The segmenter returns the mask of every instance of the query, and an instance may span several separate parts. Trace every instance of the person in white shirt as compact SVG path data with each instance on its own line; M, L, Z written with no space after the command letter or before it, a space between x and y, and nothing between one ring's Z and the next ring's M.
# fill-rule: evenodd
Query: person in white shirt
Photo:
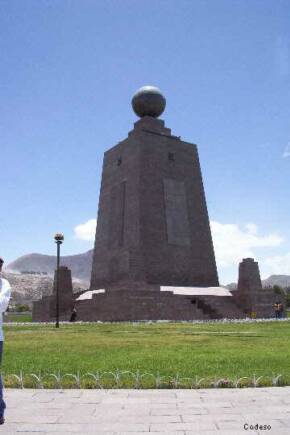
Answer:
M0 364L1 364L3 348L3 341L4 339L2 327L2 318L3 312L5 312L8 306L11 294L11 289L10 285L8 281L2 277L2 269L4 261L2 257L0 257ZM6 405L3 399L3 385L1 375L0 376L0 424L4 424L4 413Z

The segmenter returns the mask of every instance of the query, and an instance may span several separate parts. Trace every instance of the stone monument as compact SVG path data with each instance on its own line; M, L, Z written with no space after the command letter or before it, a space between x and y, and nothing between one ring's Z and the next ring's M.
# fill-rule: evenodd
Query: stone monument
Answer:
M61 267L60 300L61 318L66 320L74 303L77 310L77 319L87 321L187 320L229 318L242 318L254 314L258 317L273 317L274 291L263 291L257 262L252 259L244 259L240 265L238 289L232 293L227 289L218 287L219 283L211 234L197 146L174 136L159 117L165 109L166 101L158 88L145 85L132 98L132 107L139 119L124 140L105 152L104 158L90 287L88 291L73 296L70 271ZM34 303L33 320L51 320L55 315L55 294Z
M92 269L89 300L77 299L78 319L87 320L185 320L209 318L198 305L196 298L181 294L175 295L172 289L177 286L191 287L217 287L219 284L197 146L174 136L159 117L165 109L166 101L158 88L146 85L136 93L132 100L132 107L139 119L125 139L106 152L104 157L97 224Z
M165 109L166 100L157 87L145 86L134 95L132 102L133 109L140 118L135 124L128 137L106 152L104 156L102 177L91 280L91 289L103 288L115 290L150 290L157 289L161 286L218 286L218 278L197 146L182 140L178 137L171 134L171 130L164 125L164 121L158 119Z

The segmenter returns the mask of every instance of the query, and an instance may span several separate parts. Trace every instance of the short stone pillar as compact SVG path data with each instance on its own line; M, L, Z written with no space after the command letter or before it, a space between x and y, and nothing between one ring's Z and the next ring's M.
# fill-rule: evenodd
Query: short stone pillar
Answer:
M73 307L74 303L72 282L71 271L68 267L64 266L60 266L59 273L59 311L61 320L69 320L71 311ZM33 302L33 306L32 317L33 321L38 321L42 322L55 320L56 316L56 281L57 271L55 271L54 277L53 292L50 296L46 296L39 300Z
M232 292L236 304L250 317L266 318L274 316L274 310L273 305L277 297L272 290L263 289L260 274L258 262L251 258L245 258L239 265L239 271L238 286L237 290Z
M59 311L61 315L72 310L73 304L73 291L71 271L68 267L64 266L60 266L59 271ZM55 270L54 277L53 293L52 298L50 305L51 316L55 318L56 304L56 290L57 270Z
M252 258L245 258L239 265L238 290L245 291L258 290L262 290L262 284L260 276L259 268L258 263Z
M59 284L60 294L62 295L66 294L67 295L72 295L73 290L72 283L71 270L66 266L60 266L59 271ZM54 277L54 283L53 290L54 294L56 292L56 288L57 270L55 270Z

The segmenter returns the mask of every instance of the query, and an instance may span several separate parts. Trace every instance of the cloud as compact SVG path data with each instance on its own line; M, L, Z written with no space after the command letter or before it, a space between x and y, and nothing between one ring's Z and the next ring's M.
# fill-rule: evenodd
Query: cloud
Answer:
M214 221L211 221L211 226L212 234L215 250L216 259L218 267L227 267L235 265L236 266L243 258L250 257L255 257L255 248L278 247L284 240L277 234L273 233L262 236L258 234L258 227L252 223L245 225L244 230L235 224L225 224Z
M289 275L290 273L290 252L280 256L275 256L269 257L264 259L262 263L262 268L267 271L267 274L285 274Z
M284 158L290 157L290 143L289 141L286 147L282 156Z
M74 228L74 231L75 237L81 240L92 241L94 241L96 228L96 219L91 219L86 222L78 225Z

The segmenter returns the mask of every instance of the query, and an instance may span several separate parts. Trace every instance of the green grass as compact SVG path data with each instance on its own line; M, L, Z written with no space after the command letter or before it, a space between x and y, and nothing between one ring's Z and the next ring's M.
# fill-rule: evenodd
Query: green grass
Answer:
M6 313L5 314L4 319L3 319L5 323L8 322L15 322L19 323L24 322L32 322L32 313L20 313L12 312L8 312Z
M16 385L14 380L8 375L22 370L26 373L68 373L105 372L120 370L147 372L164 376L174 376L178 374L183 377L212 379L216 377L233 379L242 377L263 376L265 386L268 382L266 376L270 377L274 374L283 374L284 383L290 384L290 322L278 322L227 324L218 323L194 324L171 323L167 324L81 324L61 325L59 331L50 325L5 326L5 349L2 369L8 386ZM152 380L143 378L143 386L148 387L152 386ZM92 381L84 378L82 382L84 386L92 387ZM27 377L25 382L30 386L34 385L31 378ZM122 386L131 386L130 381L125 379ZM54 386L54 381L47 379L47 386ZM66 386L72 386L72 380L66 379ZM107 386L111 386L108 374Z

